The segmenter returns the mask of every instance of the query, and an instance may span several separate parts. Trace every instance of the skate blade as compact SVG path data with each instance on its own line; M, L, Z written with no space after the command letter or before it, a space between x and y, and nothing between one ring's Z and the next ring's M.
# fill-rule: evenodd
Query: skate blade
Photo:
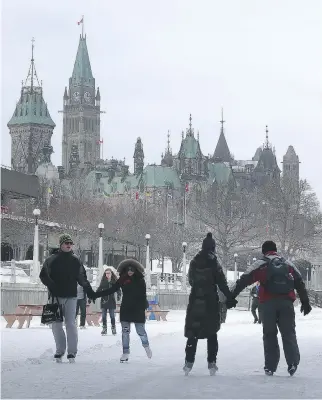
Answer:
M191 371L191 368L183 368L183 369L185 376L188 376Z
M217 370L215 369L209 369L210 376L212 376L216 375Z
M120 363L126 363L130 360L128 359L124 360L120 360Z
M57 363L62 363L62 359L55 359L53 360Z
M70 364L74 364L75 363L75 359L70 359L68 360Z

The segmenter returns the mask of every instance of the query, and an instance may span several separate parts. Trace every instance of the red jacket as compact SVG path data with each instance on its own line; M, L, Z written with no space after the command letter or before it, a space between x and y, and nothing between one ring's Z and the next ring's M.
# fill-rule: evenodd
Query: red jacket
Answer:
M248 286L258 281L260 282L259 294L259 299L260 303L262 303L273 298L289 298L293 301L295 301L296 297L295 291L293 290L287 295L282 295L270 293L265 286L267 278L267 261L263 259L258 260L249 267L236 283L234 288L232 292L234 297L235 297L243 290ZM299 296L302 303L308 300L308 296L305 284L299 271L294 264L290 261L286 260L285 262L289 267L289 273L293 276L294 280L294 286ZM269 252L265 254L265 257L271 258L278 257L278 254L275 252Z

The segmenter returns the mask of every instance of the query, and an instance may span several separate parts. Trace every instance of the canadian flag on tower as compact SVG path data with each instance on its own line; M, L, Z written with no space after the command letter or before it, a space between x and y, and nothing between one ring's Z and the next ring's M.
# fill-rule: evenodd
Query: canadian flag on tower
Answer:
M185 188L185 192L189 192L189 183L186 183Z
M98 144L103 144L103 138L102 140L98 140L97 143Z
M83 24L83 16L81 20L77 22L78 25Z

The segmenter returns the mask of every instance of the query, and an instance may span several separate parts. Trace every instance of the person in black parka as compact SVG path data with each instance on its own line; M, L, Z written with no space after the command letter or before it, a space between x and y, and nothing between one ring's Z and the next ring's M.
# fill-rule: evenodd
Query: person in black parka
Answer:
M111 322L111 326L112 334L114 335L116 334L115 315L116 306L115 293L107 296L102 297L100 306L101 306L102 315L103 329L101 333L103 335L107 335L107 312L109 312ZM104 265L104 273L102 277L100 285L97 290L98 291L111 288L116 282L118 278L117 273L113 267L109 267L106 265ZM121 297L121 288L117 292L117 301L120 301Z
M215 243L211 233L208 233L206 238L203 240L202 249L194 258L190 264L188 275L191 291L186 315L185 328L185 336L187 339L185 364L183 369L187 375L191 370L193 366L197 347L198 339L207 339L208 357L208 366L211 376L215 373L217 369L216 363L217 359L218 347L217 333L221 324L219 299L217 289L217 284L221 291L226 298L226 305L228 309L236 306L237 302L232 296L227 284L226 278L215 254Z
M122 328L122 340L123 352L120 362L128 361L130 350L130 331L131 323L134 323L136 331L140 338L147 355L150 359L152 356L152 352L150 348L147 334L145 328L145 319L146 321L145 311L149 306L146 293L146 286L143 273L144 273L144 267L137 261L133 259L126 259L121 262L117 268L120 277L111 288L103 290L97 290L95 296L97 298L110 295L121 289L123 293L120 311L120 320Z

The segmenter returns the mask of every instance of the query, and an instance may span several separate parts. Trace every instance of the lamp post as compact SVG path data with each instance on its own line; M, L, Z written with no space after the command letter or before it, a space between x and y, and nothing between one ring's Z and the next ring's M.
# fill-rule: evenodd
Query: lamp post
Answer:
M38 208L33 210L33 214L35 218L34 242L33 247L33 271L31 275L33 275L31 277L33 282L38 283L39 281L40 266L39 261L39 232L38 219L41 213L41 212Z
M234 280L237 281L238 277L237 261L238 254L236 252L234 255Z
M255 256L253 259L253 263L257 260Z
M103 235L104 225L103 223L99 223L98 227L99 229L99 247L98 266L97 273L96 286L98 287L100 280L103 275L104 271L103 270Z
M186 253L187 243L185 242L182 243L183 254L183 258L182 275L182 288L185 292L187 290L187 286L186 281L187 281L186 276L187 272L186 271Z
M309 269L307 266L306 271L306 284L308 290L309 287Z
M145 236L146 242L146 272L145 270L146 285L148 290L151 290L151 277L150 258L149 243L151 236L150 234L146 234Z

